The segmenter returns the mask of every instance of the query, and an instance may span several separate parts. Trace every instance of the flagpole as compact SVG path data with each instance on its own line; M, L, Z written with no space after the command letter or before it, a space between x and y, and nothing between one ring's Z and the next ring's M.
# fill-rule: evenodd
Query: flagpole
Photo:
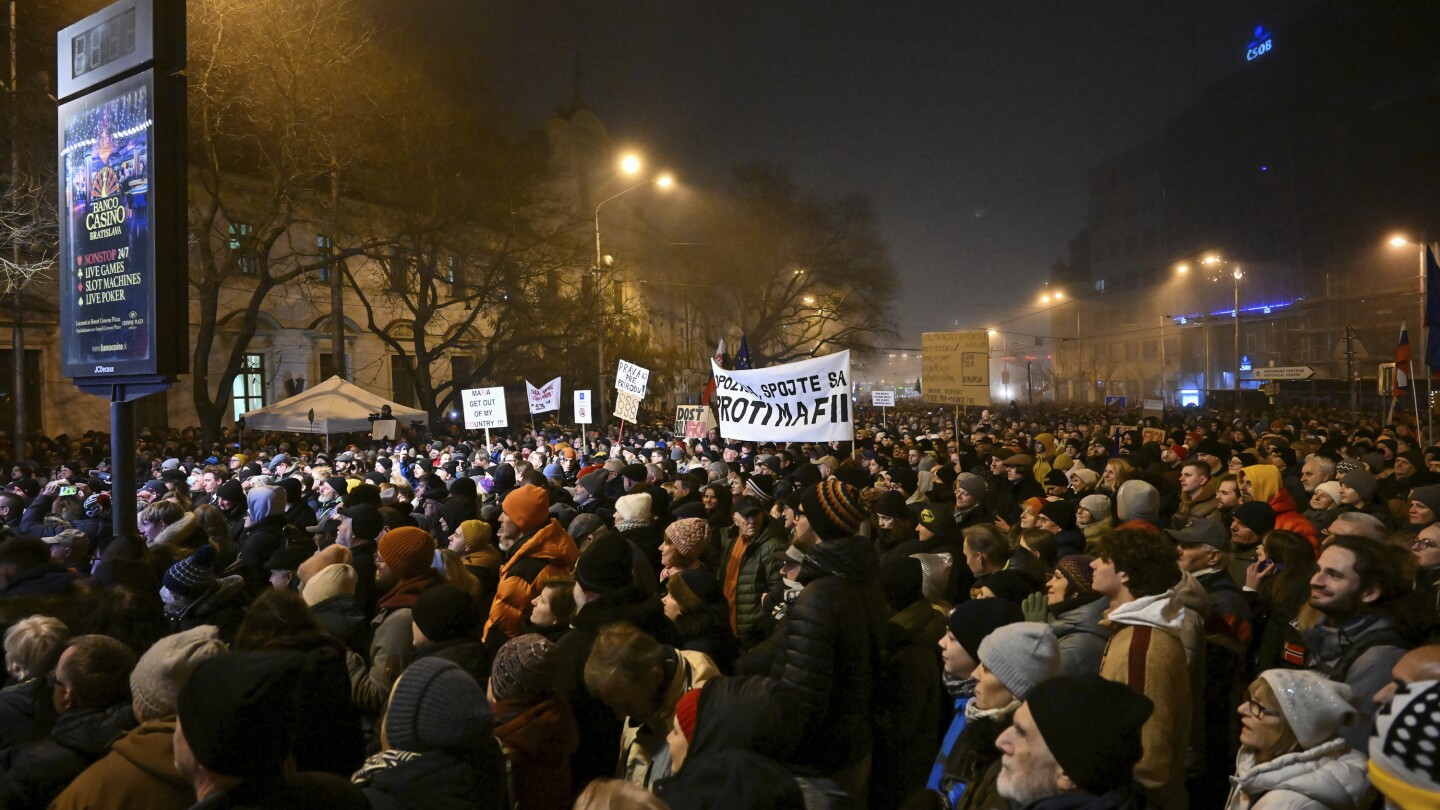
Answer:
M1427 419L1426 434L1421 440L1421 446L1429 446L1433 441L1434 432L1433 423L1433 373L1430 367L1432 359L1428 354L1431 325L1429 321L1429 300L1427 264L1431 249L1430 243L1422 238L1420 257L1421 320L1424 345L1423 366L1426 370L1427 392ZM1419 432L1418 405L1416 431Z

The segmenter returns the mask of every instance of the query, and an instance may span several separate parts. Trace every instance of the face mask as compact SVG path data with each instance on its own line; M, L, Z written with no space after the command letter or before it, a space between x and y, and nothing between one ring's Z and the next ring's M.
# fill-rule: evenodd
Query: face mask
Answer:
M179 605L179 599L165 587L160 588L160 596L165 606L172 607Z

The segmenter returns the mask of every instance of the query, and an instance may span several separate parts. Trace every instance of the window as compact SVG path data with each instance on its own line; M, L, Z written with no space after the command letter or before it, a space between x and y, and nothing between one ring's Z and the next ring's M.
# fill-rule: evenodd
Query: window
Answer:
M1095 281L1095 291L1101 293L1105 293L1105 279L1099 279Z
M243 358L241 369L234 379L232 385L232 397L233 419L238 420L243 413L265 406L264 387L264 375L265 371L263 355L258 353L246 353Z
M464 285L464 276L463 267L458 257L451 255L446 257L444 269L447 282L453 286L460 287Z
M340 372L335 368L333 353L321 353L319 356L320 374L319 378L321 381L326 380Z
M328 258L322 258L317 267L315 279L318 283L330 283L332 270L332 260ZM317 257L330 257L333 253L333 246L331 238L325 234L316 234L316 241ZM323 378L328 379L328 376Z
M234 257L235 267L241 273L247 275L254 275L258 273L259 265L259 254L255 249L253 227L250 223L236 222L231 222L228 227L229 233L228 249Z
M409 356L396 355L391 357L391 377L392 399L398 404L410 407L416 407L415 383Z
M397 249L391 252L389 259L389 276L390 292L395 293L417 293L420 288L419 272L409 254L401 250Z

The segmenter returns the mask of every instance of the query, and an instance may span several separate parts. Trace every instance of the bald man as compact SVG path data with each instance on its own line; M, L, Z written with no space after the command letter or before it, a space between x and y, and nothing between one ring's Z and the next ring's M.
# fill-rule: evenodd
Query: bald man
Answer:
M1398 687L1421 681L1440 680L1440 644L1430 644L1413 649L1402 656L1392 668L1392 681L1380 689L1374 696L1377 705L1386 705L1393 697Z

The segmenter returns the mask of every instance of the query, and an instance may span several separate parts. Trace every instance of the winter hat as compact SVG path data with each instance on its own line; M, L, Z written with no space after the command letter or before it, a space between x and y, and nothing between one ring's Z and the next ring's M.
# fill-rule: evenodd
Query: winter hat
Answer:
M1062 500L1047 502L1039 512L1059 526L1061 530L1066 531L1074 529L1076 524L1076 510L1072 502Z
M1037 622L1017 622L998 627L980 642L978 662L990 672L1018 699L1024 700L1034 686L1046 679L1058 675L1060 664L1058 642L1048 624Z
M307 605L312 607L332 598L340 596L354 596L357 584L357 576L354 568L348 564L331 564L307 579L301 589L301 595Z
M1436 752L1436 740L1440 738L1440 680L1415 681L1399 687L1389 703L1378 710L1369 742L1369 773L1371 782L1393 804L1403 810L1428 810L1440 805L1440 756Z
M1157 521L1159 513L1159 493L1153 485L1140 480L1130 480L1121 485L1116 494L1118 516L1121 521L1138 520Z
M1130 782L1142 752L1140 730L1153 712L1154 704L1149 698L1121 683L1104 679L1096 673L1077 676L1056 676L1035 684L1026 701L1037 729L1061 769L1077 785L1094 796L1101 796Z
M543 474L546 478L559 478L563 479L565 477L563 469L559 463L552 462L544 467Z
M1440 484L1413 488L1410 493L1409 500L1414 501L1419 501L1438 516L1440 516Z
M1088 555L1067 555L1057 563L1057 569L1068 582L1069 586L1068 592L1083 598L1097 595L1093 589L1093 572L1091 565L1094 558Z
M1031 594L1038 590L1036 584L1030 577L1016 569L1007 569L984 575L976 580L975 587L988 587L996 598L1013 602L1018 605Z
M866 517L856 488L832 478L806 489L801 495L801 510L821 540L834 539L857 535Z
M1198 443L1194 452L1198 455L1209 455L1224 460L1228 459L1230 454L1225 445L1213 438L1207 438L1202 440Z
M956 487L965 490L973 499L982 500L986 495L988 490L988 486L985 480L982 476L972 473L961 473L956 480Z
M688 743L693 741L697 718L697 710L703 685L689 690L679 698L676 704L674 717Z
M902 516L907 513L905 498L899 491L888 490L880 495L873 508L874 512L878 515L894 519Z
M919 559L912 556L905 556L882 562L880 566L880 582L888 604L895 611L902 611L923 598L923 566Z
M1340 480L1343 485L1357 492L1363 502L1371 500L1374 496L1378 488L1378 480L1375 475L1366 470L1358 469L1345 473Z
M666 579L665 586L668 593L681 606L683 613L699 610L707 606L725 602L720 582L713 573L702 568L682 571L672 575Z
M534 703L552 690L557 664L553 656L555 643L538 634L531 633L516 637L505 642L496 654L490 676L490 690L496 702L517 702L527 704Z
M1002 599L972 599L960 604L951 611L947 619L947 628L973 660L979 661L979 651L982 640L999 627L1025 619L1017 603Z
M1266 681L1275 695L1281 713L1304 749L1310 749L1335 737L1340 728L1355 721L1358 717L1356 696L1350 686L1342 682L1334 681L1314 670L1270 669L1259 676Z
M1340 500L1340 486L1339 482L1333 480L1324 482L1316 486L1315 490L1328 496L1335 504L1339 504Z
M311 549L303 545L287 545L278 549L265 560L263 568L272 571L285 571L298 572L299 567L307 561L312 555Z
M548 494L544 488L533 485L525 485L512 490L502 502L502 510L520 529L523 533L530 533L544 526L550 518L548 514L549 502Z
M604 519L592 513L581 513L576 515L568 526L567 531L574 541L578 544L581 539L604 527L605 523Z
M342 496L348 492L349 486L348 479L342 476L331 476L324 479L323 482L331 487L338 494Z
M467 750L478 746L493 735L493 720L484 691L474 679L456 663L436 656L419 658L403 671L393 688L384 720L385 737L393 749L421 753L436 750Z
M213 568L217 554L213 546L207 544L202 546L189 556L173 564L166 572L163 578L163 586L177 596L193 599L205 594L214 584L216 580Z
M1089 511L1097 522L1111 517L1111 501L1108 496L1100 494L1091 494L1080 499L1079 505Z
M232 478L219 485L216 494L218 499L222 499L233 505L244 501L246 497L243 486L239 480Z
M1169 448L1177 457L1182 462L1186 460L1189 452L1188 448L1183 444L1172 442L1169 446Z
M918 523L934 534L939 535L945 534L953 530L955 526L953 511L949 505L937 504L921 507L918 516Z
M342 516L351 519L351 533L354 538L366 540L374 540L386 527L385 519L376 505L366 503L342 507L339 511Z
M1385 456L1379 452L1373 452L1363 455L1361 459L1370 472L1377 475L1387 467Z
M598 497L603 494L608 475L604 469L600 469L587 474L578 479L578 486L583 488L593 497Z
M695 559L706 550L711 539L711 530L708 522L700 518L688 518L675 521L667 527L664 534L665 538L678 553L687 559Z
M435 643L464 639L472 633L477 623L470 594L450 584L441 584L425 590L420 596L412 608L412 618L415 624L430 642Z
M1232 515L1233 519L1238 520L1258 537L1263 537L1275 528L1275 514L1272 507L1267 503L1251 501L1242 503L1234 509Z
M601 594L611 592L634 584L634 559L630 543L616 532L605 532L592 541L580 555L575 568L575 579L585 591Z
M491 543L492 530L490 525L482 520L472 519L463 521L459 525L459 530L464 540L466 553L475 553L488 547Z
M624 522L649 524L652 519L652 498L649 492L638 492L623 496L616 501L616 516L618 520Z
M387 531L380 540L378 546L379 555L393 572L402 580L418 576L431 566L435 545L429 534L425 531L413 526L404 526Z
M621 470L621 476L635 483L643 483L647 481L648 477L648 472L644 464L634 463L624 466Z
M1165 529L1163 533L1176 543L1185 545L1198 544L1208 546L1223 552L1232 552L1230 532L1216 520L1196 519L1183 529Z
M1069 487L1069 477L1062 471L1053 469L1047 473L1043 482L1045 486Z
M245 779L278 778L290 754L295 734L305 656L291 652L223 652L199 662L177 693L176 710L188 744L198 762L217 774Z
M1083 465L1075 464L1067 472L1068 477L1075 479L1080 479L1087 486L1094 487L1099 480L1099 476L1093 471Z
M137 662L129 677L133 703L143 721L155 719L176 713L176 698L181 686L200 662L226 651L226 644L220 640L218 627L211 625L202 625L162 638L153 644Z

